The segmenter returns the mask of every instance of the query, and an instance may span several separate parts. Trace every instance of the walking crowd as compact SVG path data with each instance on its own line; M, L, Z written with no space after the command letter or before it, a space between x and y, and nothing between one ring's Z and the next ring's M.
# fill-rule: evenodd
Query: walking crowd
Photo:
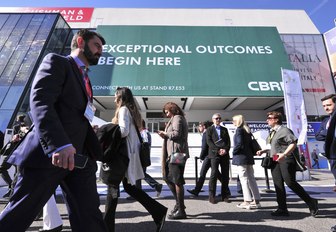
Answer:
M183 110L174 102L167 102L162 108L162 112L167 121L165 127L156 132L162 139L162 176L175 201L174 207L170 210L141 189L141 179L146 180L159 196L163 186L145 172L150 163L150 151L151 137L147 130L130 89L126 87L117 87L115 94L115 114L109 125L99 128L91 125L94 113L92 89L88 75L90 66L97 64L106 40L96 32L83 29L74 34L71 46L72 52L68 57L49 53L43 60L33 82L30 97L30 117L33 124L29 127L21 123L19 131L23 132L19 137L15 136L9 145L5 145L6 158L0 168L2 176L9 186L8 203L0 215L0 231L24 232L43 210L45 225L40 231L62 232L62 221L55 222L49 209L56 208L53 195L57 187L61 187L67 208L72 231L77 232L111 232L115 231L115 214L117 209L121 183L126 192L146 209L153 219L153 228L158 232L163 230L167 218L171 220L188 219L188 210L185 204L184 173L189 154L188 137L188 124ZM202 147L200 157L203 162L200 177L194 189L186 189L191 195L198 196L205 181L206 172L211 169L209 181L209 204L217 204L220 200L227 204L231 203L231 193L229 187L230 151L232 147L232 166L236 164L244 201L236 206L242 209L262 209L262 201L254 173L254 156L265 154L271 158L270 168L276 192L277 207L270 215L276 217L286 217L290 216L287 206L285 184L305 202L311 215L315 217L318 213L318 201L310 196L296 180L297 161L299 154L297 139L291 130L283 125L283 116L280 112L272 111L267 113L266 120L270 129L266 146L254 153L252 144L253 136L242 114L231 117L235 132L232 145L228 130L222 123L221 113L213 113L211 122L201 122L198 129L202 136ZM317 137L325 142L326 157L330 160L332 172L335 176L335 166L336 144L335 135L336 117L334 113L335 95L323 100L323 106L330 117L321 127ZM97 191L96 176L97 166L96 161L102 161L102 179L108 189L104 215L99 208L100 202ZM11 165L15 165L17 171L13 182L6 172ZM220 197L216 196L217 179L220 183ZM15 143L11 150L7 147ZM334 226L331 231L336 231Z

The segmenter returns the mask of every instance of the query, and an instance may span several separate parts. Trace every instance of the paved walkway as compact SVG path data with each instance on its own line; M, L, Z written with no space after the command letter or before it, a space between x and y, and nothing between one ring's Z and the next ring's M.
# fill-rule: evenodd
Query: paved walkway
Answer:
M311 171L312 180L300 181L300 183L313 197L318 199L320 211L316 218L311 217L308 209L304 202L298 198L295 194L288 190L288 204L290 217L273 218L269 213L276 208L275 193L267 193L262 190L266 190L265 180L259 178L258 182L262 197L262 209L256 210L246 210L237 208L236 205L242 201L242 195L236 195L236 180L230 181L230 188L233 196L232 203L227 203L221 202L215 205L209 204L207 196L207 184L204 188L204 190L197 199L186 192L186 211L188 215L188 219L175 221L167 220L163 231L168 232L192 231L203 232L223 231L246 232L254 231L259 232L264 231L281 232L279 231L294 232L300 231L305 232L319 232L330 231L330 227L336 224L336 203L335 199L336 193L331 191L334 184L333 178L328 170ZM155 231L155 225L146 210L137 202L126 199L127 194L122 192L117 210L116 221L116 231L128 232L126 231L146 232ZM57 190L57 197L58 206L64 222L64 227L63 231L71 231L69 224L66 208L62 200L60 190ZM161 195L157 200L166 206L171 210L175 204L168 189L165 185ZM102 202L101 210L104 211L106 188L104 185L99 183L98 190ZM38 231L42 224L42 220L36 220L31 226L28 231ZM143 184L143 187L148 194L153 197L157 194L147 185ZM186 189L194 188L194 180L187 180ZM0 211L5 207L5 200L0 198ZM0 187L0 196L6 191L6 187Z

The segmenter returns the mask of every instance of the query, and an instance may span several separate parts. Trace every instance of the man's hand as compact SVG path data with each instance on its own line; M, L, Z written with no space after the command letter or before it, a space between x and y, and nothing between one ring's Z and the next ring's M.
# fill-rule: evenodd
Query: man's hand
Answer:
M76 153L76 149L72 146L69 146L52 155L52 164L55 166L66 169L69 169L70 171L74 169L74 154Z
M225 149L219 149L218 152L219 155L221 156L225 155L226 151Z
M19 134L15 134L15 136L14 134L11 140L12 142L16 142L20 141L20 137Z

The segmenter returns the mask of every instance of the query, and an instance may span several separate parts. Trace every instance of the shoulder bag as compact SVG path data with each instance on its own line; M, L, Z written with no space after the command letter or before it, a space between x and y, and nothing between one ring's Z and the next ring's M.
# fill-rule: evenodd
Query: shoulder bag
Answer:
M261 150L261 147L251 132L251 142L250 146L251 144L251 148L254 156L255 154L256 156L257 151Z
M266 169L270 169L274 167L275 163L272 158L272 156L271 158L268 152L267 152L266 156L262 158L261 165L263 167Z
M138 128L137 127L135 122L134 120L134 124L139 138L141 144L139 153L140 157L141 164L143 168L147 167L151 165L150 152L150 144L148 142L144 142L142 137L140 133Z
M186 153L175 151L174 153L174 141L173 144L173 149L172 153L170 157L170 161L168 161L172 164L181 165L181 166L185 165L186 161L186 155L187 157Z

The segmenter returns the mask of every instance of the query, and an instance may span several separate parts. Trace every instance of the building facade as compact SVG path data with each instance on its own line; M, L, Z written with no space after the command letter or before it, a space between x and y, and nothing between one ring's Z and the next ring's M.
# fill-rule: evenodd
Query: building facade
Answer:
M67 22L66 26L74 30L80 28L89 28L96 29L109 39L104 49L104 55L95 71L96 75L92 79L98 116L109 122L114 112L114 90L116 86L123 85L132 87L143 116L149 122L151 131L165 126L161 111L164 102L174 101L184 109L192 132L197 122L209 119L214 112L221 112L224 119L230 120L234 114L243 114L250 121L263 120L266 112L272 110L283 110L283 97L281 81L281 68L297 70L301 74L302 86L309 120L318 120L324 113L319 99L335 90L322 36L304 11L300 10L251 10L217 9L160 9L84 8L0 8L0 12L27 12L39 15L60 13ZM5 100L0 110L8 115L2 120L1 129L5 128L14 120L11 114L23 111L26 109L7 110ZM46 49L40 52L39 60L47 52L53 51L65 54L69 52L69 41L59 50ZM1 79L13 84L14 76L21 73L12 69L12 79L6 77L4 67L1 71ZM23 101L25 94L10 93L5 96L21 96L10 104L14 105ZM32 72L24 77L28 80L22 83L28 88ZM142 47L142 50L132 51L137 45ZM30 64L31 72L37 68ZM65 35L59 42L67 40ZM149 52L150 47L155 50Z

